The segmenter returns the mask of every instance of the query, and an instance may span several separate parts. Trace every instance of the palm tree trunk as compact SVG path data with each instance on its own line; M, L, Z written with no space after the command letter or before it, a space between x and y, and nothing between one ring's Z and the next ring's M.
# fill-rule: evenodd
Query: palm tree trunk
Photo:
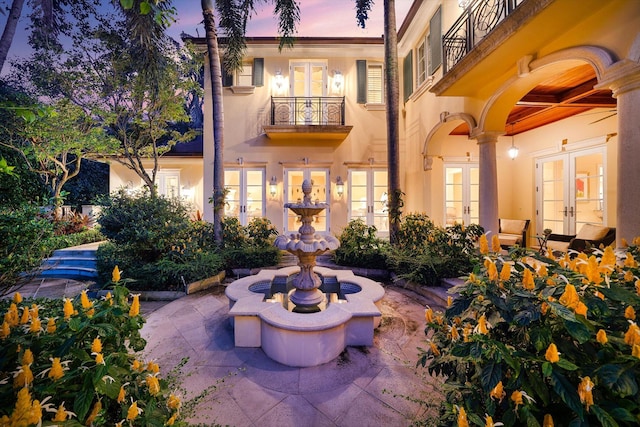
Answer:
M213 116L214 150L213 175L213 199L214 219L213 223L214 229L214 238L217 244L222 244L222 222L224 211L224 176L223 153L224 144L223 133L222 76L220 58L214 19L214 12L212 0L200 0L202 5L207 46L209 72L211 77L212 93L212 100L211 104Z
M5 28L0 39L0 71L1 71L8 55L9 50L11 46L24 3L24 0L13 0Z
M384 44L385 66L385 79L387 127L388 166L389 224L391 244L395 244L400 222L400 209L402 205L402 193L400 188L399 167L399 87L397 51L397 40L395 6L395 0L384 0Z

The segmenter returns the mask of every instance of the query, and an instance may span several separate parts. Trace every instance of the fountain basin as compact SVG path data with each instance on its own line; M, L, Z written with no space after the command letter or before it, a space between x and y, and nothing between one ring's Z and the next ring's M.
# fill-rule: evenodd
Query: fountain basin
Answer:
M236 347L261 347L271 359L288 366L303 367L316 366L330 361L339 356L346 346L373 346L374 329L380 325L381 315L379 306L384 295L384 288L378 283L367 278L354 275L350 270L334 270L322 267L316 267L315 271L335 284L343 287L344 300L338 300L329 303L325 309L315 313L297 313L289 311L281 304L265 298L265 284L273 282L275 278L290 277L299 273L300 267L287 267L275 270L261 270L257 275L245 277L230 284L226 290L226 295L229 299L231 321L234 328L235 342Z

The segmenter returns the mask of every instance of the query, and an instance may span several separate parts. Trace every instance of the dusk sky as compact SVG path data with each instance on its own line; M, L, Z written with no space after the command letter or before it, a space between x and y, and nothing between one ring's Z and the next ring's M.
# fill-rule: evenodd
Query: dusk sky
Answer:
M300 0L301 15L296 36L343 36L378 37L383 34L383 0L376 0L370 14L365 29L359 28L355 18L355 0ZM179 41L181 32L196 36L204 36L201 4L200 0L174 0L173 4L177 10L177 22L172 25L169 30L170 36ZM273 4L269 2L259 8L248 24L247 36L277 36L277 22L273 13ZM14 60L19 56L23 56L30 51L27 41L28 34L26 28L29 22L28 17L30 11L26 2L8 57L9 61ZM399 28L411 5L413 0L395 0L396 7L397 27ZM8 13L0 16L0 21L4 29ZM5 66L3 73L7 72L9 67Z

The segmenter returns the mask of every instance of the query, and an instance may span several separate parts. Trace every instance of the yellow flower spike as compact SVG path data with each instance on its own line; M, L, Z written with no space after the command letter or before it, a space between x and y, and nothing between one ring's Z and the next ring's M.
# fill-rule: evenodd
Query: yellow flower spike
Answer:
M600 261L600 268L603 269L612 270L616 264L617 260L613 247L607 246L604 251L603 255Z
M152 361L149 361L147 365L147 370L155 374L159 373L159 371L160 369L158 364Z
M487 255L489 252L489 247L487 238L485 234L482 234L479 239L478 241L479 245L479 250L482 255Z
M37 317L33 318L32 317L29 328L29 332L34 333L40 333L43 329L42 330L41 320Z
M557 349L557 346L553 343L551 343L547 349L545 353L545 359L551 363L557 363L560 359L559 354L560 354Z
M588 309L586 305L584 303L580 302L579 301L577 305L575 308L575 313L584 316L586 319Z
M86 290L82 290L81 293L80 297L81 303L82 308L86 310L86 309L90 309L92 307L93 303L89 300Z
M113 270L112 273L112 281L115 282L119 282L121 279L121 273L117 265L116 265Z
M112 292L107 292L105 299L109 304L111 307L113 304L113 299L111 293Z
M167 407L172 410L176 410L180 408L181 404L181 403L180 399L176 396L172 394L171 393L167 401Z
M638 358L640 358L640 345L636 344L632 346L632 356Z
M630 325L624 337L625 343L631 346L636 344L640 344L640 329L636 323L630 321Z
M625 267L634 268L638 267L638 263L635 259L632 253L628 252L627 252L625 257L624 264ZM627 271L627 273L632 273L629 271Z
M15 303L11 303L9 309L5 315L5 316L4 320L12 327L18 325L20 320L17 306Z
M70 317L74 314L74 310L73 305L71 299L67 298L64 298L64 309L63 307L64 319L65 321L70 319Z
M39 315L39 308L35 303L31 305L30 312L30 316L33 317L38 317Z
M478 319L478 323L474 331L481 334L486 335L488 332L488 328L485 315L483 313L482 316Z
M435 343L431 342L429 342L431 351L434 356L440 356L440 352Z
M104 357L103 357L102 353L96 353L95 359L95 363L98 364L105 365Z
M14 378L14 388L23 387L28 387L33 381L34 377L32 372L28 364L23 364L20 368L18 374Z
M174 425L175 422L177 417L177 414L174 414L168 419L166 424L170 426Z
M523 401L522 392L518 390L515 390L511 395L511 399L514 403L516 405L515 409L516 411L518 410L518 406L523 404Z
M625 318L629 319L630 320L635 320L636 318L636 314L634 308L631 306L627 306L625 310Z
M91 425L95 420L102 409L102 405L100 400L98 400L94 405L89 415L85 421L85 425Z
M447 299L447 305L448 309L450 306L451 308L452 302L453 301L451 296L448 296Z
M469 425L466 412L464 408L463 407L459 407L457 421L458 427L469 427Z
M136 294L134 295L133 296L133 300L130 308L129 315L130 317L134 317L138 315L140 310L139 295L140 294Z
M632 271L630 270L626 270L623 277L623 280L627 282L630 282L634 280L634 276Z
M487 414L485 414L485 427L495 427L503 425L502 423L495 424L492 417Z
M158 378L152 375L148 375L145 381L149 389L149 393L154 396L160 392L160 386Z
M455 328L457 327L452 325L451 328L450 332L451 334L451 340L455 342L456 341L460 339L460 335L457 328Z
M640 280L638 280L635 282L635 286L637 294L638 295L640 296Z
M52 421L57 422L63 422L67 420L67 412L64 406L64 402L60 404Z
M142 409L138 408L137 403L138 402L133 402L130 406L127 412L127 418L125 418L129 421L131 421L135 420L142 411Z
M483 262L484 267L487 269L488 269L490 264L491 264L492 260L488 258L485 258Z
M19 292L15 292L13 298L13 302L17 304L21 303L23 300L23 299L21 295Z
M126 393L124 386L121 386L117 397L117 403L121 403L125 401Z
M552 416L549 414L545 414L543 422L543 427L554 427L554 422Z
M581 403L585 404L588 413L590 406L594 404L592 392L594 385L589 376L585 376L582 380L578 387L578 394L580 398Z
M23 355L22 360L22 364L25 365L31 365L34 361L34 356L31 350L30 349L26 349Z
M57 357L52 359L52 366L48 374L48 377L54 381L56 381L61 378L63 377L64 373L63 367L60 361L60 358Z
M493 261L490 261L487 270L488 268L487 274L490 281L497 281L499 276L498 273L496 265Z
M504 282L509 280L511 275L511 267L508 263L504 263L500 272L500 281Z
M496 233L492 237L492 252L497 253L498 253L501 251L501 247L499 237Z
M500 404L506 395L506 393L503 388L503 384L500 380L497 385L491 390L490 394L490 398L493 399L497 399Z
M523 273L523 277L522 282L524 288L528 290L532 290L535 288L535 284L534 280L533 275L530 269L526 268Z
M561 304L569 308L574 309L578 305L579 301L579 297L575 288L573 284L567 284L564 292L560 298L559 301Z
M597 342L603 345L607 343L608 342L608 338L605 331L602 329L601 329L597 332L596 337Z
M55 318L49 318L47 324L46 330L48 334L52 334L56 331L56 327Z
M101 341L99 337L96 337L93 341L91 347L91 352L94 353L98 353L102 352L102 345Z
M23 311L22 315L20 319L20 324L24 325L24 324L28 323L30 316L29 310L27 307L23 307Z
M4 339L10 336L11 330L8 322L5 320L4 322L3 320L2 326L0 329L0 339Z
M432 323L433 321L433 311L431 308L427 308L425 311L425 319L427 323Z
M546 265L543 264L539 267L538 272L538 276L543 277L547 277L548 275L548 271Z

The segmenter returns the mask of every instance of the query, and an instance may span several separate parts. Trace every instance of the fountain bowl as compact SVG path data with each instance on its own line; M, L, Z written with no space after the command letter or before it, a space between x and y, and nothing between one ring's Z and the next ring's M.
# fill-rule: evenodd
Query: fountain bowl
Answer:
M310 367L329 362L339 356L346 346L373 346L374 329L380 325L381 317L380 305L384 294L384 289L381 284L365 277L357 276L350 270L335 270L323 267L316 267L316 272L331 286L339 286L346 299L330 302L323 310L313 313L296 313L288 310L276 299L265 298L266 294L271 292L271 287L284 284L301 271L299 267L287 267L279 269L262 270L256 275L244 277L229 284L225 292L229 302L229 316L234 329L235 347L261 347L268 357L284 365L296 367Z

